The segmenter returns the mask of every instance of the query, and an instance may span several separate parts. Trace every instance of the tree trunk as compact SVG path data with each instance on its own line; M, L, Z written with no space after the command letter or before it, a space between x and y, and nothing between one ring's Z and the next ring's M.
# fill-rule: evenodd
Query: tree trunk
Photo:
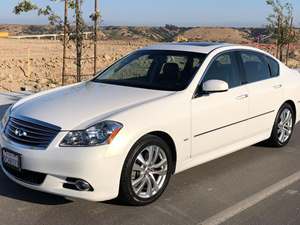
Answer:
M293 31L293 17L291 17L289 31L289 39L288 37L289 41L287 46L286 57L286 65L288 65L289 56L290 50L290 44L293 40L293 33L292 35Z
M81 70L82 64L81 66L82 58L82 40L82 26L81 15L80 2L79 0L76 0L76 8L75 12L76 16L76 53L76 57L77 75L77 82L80 82L81 80Z
M287 46L286 53L286 63L285 61L286 65L288 65L290 50L290 42Z
M98 25L99 17L98 4L98 0L95 0L95 10L94 27L94 75L96 75L97 71L97 49L98 33Z
M65 0L64 17L64 29L63 46L63 59L62 76L62 85L66 84L65 83L65 78L66 68L65 70L66 62L66 53L67 37L67 32L68 10L68 0Z
M283 61L283 47L285 46L281 45L280 44L279 51L279 57L280 61L284 62Z

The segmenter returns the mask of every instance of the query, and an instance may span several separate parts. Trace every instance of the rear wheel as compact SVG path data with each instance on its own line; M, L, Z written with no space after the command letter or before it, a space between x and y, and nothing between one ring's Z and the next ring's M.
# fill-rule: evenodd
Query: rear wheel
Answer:
M164 191L169 181L172 171L172 155L169 146L159 137L151 135L147 135L135 144L127 157L122 173L120 188L120 198L124 203L137 206L149 204L155 201Z
M293 109L290 104L286 103L280 108L273 127L272 134L269 140L267 141L268 145L275 147L282 147L288 144L292 136L294 128L295 120L295 113Z

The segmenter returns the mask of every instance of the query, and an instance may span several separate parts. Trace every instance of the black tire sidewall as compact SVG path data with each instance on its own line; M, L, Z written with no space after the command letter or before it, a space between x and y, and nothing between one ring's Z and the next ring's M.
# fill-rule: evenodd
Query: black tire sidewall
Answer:
M151 135L147 135L142 138L133 146L128 155L126 159L123 167L120 188L120 194L124 196L119 196L126 202L132 205L140 206L152 203L158 198L159 198L166 188L168 184L173 171L172 158L172 154L169 146L160 138L156 136ZM163 187L152 197L147 199L141 198L135 194L132 188L131 181L131 176L132 168L136 158L140 153L142 151L149 145L156 145L160 147L165 153L168 161L168 170L166 178Z

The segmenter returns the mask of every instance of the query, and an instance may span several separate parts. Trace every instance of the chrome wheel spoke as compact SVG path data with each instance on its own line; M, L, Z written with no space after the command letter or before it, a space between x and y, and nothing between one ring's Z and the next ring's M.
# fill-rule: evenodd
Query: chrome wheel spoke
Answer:
M153 196L158 193L160 189L164 186L167 177L168 167L168 162L167 157L163 149L156 145L152 145L144 148L139 154L136 158L133 164L131 174L132 174L131 179L131 185L134 192L138 197L143 198L149 198Z
M155 181L155 176L154 178L153 174L150 173L149 176L150 181L152 182L154 191L156 191L156 193L159 189L159 187L156 180Z
M146 165L146 162L143 155L141 154L139 154L139 156L137 158L138 161L144 165Z
M279 140L282 142L284 142L284 132L282 130L280 133Z
M137 180L132 181L132 186L135 187L141 183L143 181L144 177L142 174L141 176L136 179Z
M139 194L140 194L143 189L144 188L147 181L147 180L144 176L141 183L136 190L136 193Z
M146 193L147 197L151 197L152 195L152 183L149 177L150 176L146 176L147 188L147 189Z
M288 121L289 123L289 121L291 118L291 112L289 111L287 111L285 117L283 121L283 124L286 124Z
M151 174L154 175L160 175L160 176L168 174L167 173L167 169L160 169L162 170L152 171Z
M283 130L285 133L289 133L290 131L290 130L284 127Z
M136 163L134 163L133 167L133 171L140 171L138 172L143 171L143 168L139 165Z
M167 164L167 160L165 159L161 160L159 163L152 165L151 169L152 168L159 168Z
M147 148L148 154L148 158L146 162L148 166L149 165L151 164L155 153L154 146L151 146Z
M155 164L158 158L159 152L158 148L155 146L153 146L153 152L154 150L153 155L150 165L151 165Z

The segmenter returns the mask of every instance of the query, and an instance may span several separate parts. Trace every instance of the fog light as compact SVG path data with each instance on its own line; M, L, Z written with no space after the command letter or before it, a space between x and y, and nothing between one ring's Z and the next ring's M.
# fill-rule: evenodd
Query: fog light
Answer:
M83 191L89 191L91 188L90 184L87 182L83 180L77 180L74 184L78 190Z
M91 192L94 191L93 187L86 181L78 178L74 178L68 177L66 179L66 183L63 184L63 188L69 189L77 191L87 191Z

